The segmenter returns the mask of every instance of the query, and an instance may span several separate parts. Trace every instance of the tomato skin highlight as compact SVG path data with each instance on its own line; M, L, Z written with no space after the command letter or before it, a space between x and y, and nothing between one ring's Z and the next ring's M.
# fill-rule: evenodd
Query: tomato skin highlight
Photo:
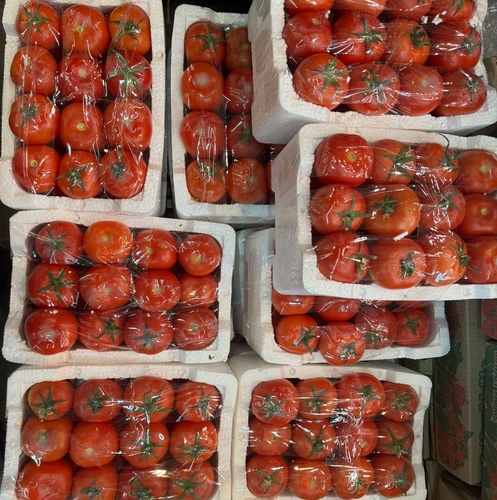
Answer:
M497 283L497 238L494 234L493 236L478 236L467 240L466 243L468 249L468 253L471 258L470 263L465 274L465 279L470 283L476 284L493 283Z

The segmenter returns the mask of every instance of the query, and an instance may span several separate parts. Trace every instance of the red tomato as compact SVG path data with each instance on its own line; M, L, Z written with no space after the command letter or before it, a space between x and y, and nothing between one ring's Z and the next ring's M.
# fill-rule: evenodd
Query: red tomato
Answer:
M255 139L252 132L252 120L250 115L236 115L229 120L226 126L226 131L227 151L230 157L235 159L250 158L259 158L260 160L265 150L265 146Z
M473 15L475 8L474 0L464 0L455 3L451 0L432 0L428 15L430 22L433 18L438 17L442 20L452 20L469 21Z
M12 172L18 183L25 189L30 192L37 194L46 194L55 189L57 172L60 157L56 150L51 147L44 145L38 145L30 146L28 145L17 150L14 155L12 161Z
M361 359L366 349L366 341L364 335L354 323L346 321L334 321L328 323L321 329L318 348L324 360L331 365L343 365L355 363Z
M60 113L57 107L46 95L31 93L18 96L12 103L9 118L9 126L14 136L27 145L42 145L50 143L54 141L59 131L59 123Z
M409 422L398 422L387 419L378 419L376 423L378 430L378 439L375 451L385 454L397 456L408 455L412 452L412 448L414 441L414 434L412 426Z
M184 148L191 157L201 160L215 160L223 151L225 143L225 127L222 119L216 113L207 111L192 111L184 116L180 124L180 134Z
M298 420L294 422L292 429L292 449L299 457L311 460L317 460L332 456L335 451L336 445L336 434L334 426L327 420L320 421L304 420Z
M317 347L319 339L319 334L317 322L310 316L303 314L292 314L294 315L284 316L279 320L274 329L275 340L279 347L283 350L290 353L303 355L312 353Z
M474 193L489 194L497 189L497 157L490 151L479 149L466 149L460 153L458 157L459 171L459 176L456 183L460 190L465 194Z
M234 114L250 113L254 97L253 92L253 74L251 69L245 68L237 68L226 75L224 86L224 93L227 110Z
M344 420L336 424L337 444L337 448L338 456L348 461L354 460L359 458L367 456L374 451L378 438L378 430L375 421L369 418L362 418L356 419L352 417L350 419L346 416Z
M135 468L126 462L120 470L118 481L118 488L121 498L128 500L139 500L144 494L149 495L153 498L161 498L166 496L168 485L168 478L162 472L161 466L144 469Z
M398 457L380 454L372 457L372 462L374 469L374 475L375 479L373 485L373 489L381 495L391 498L406 495L412 486L415 480L415 473L412 465L410 461L403 457Z
M293 295L281 294L272 286L271 300L273 309L280 315L306 314L311 311L314 303L314 296L310 295Z
M26 318L23 329L27 344L35 352L45 355L49 355L67 351L74 345L78 337L78 323L74 314L66 309L52 308L42 308L34 311Z
M173 326L174 342L178 348L185 350L199 350L209 346L217 339L219 329L217 316L211 309L204 307L196 307L198 308L184 310L177 313L173 316Z
M408 308L401 311L395 311L394 313L397 319L397 334L396 343L403 346L415 346L422 345L428 338L430 323L428 316L420 309L416 308Z
M213 23L209 21L198 21L189 26L185 32L184 43L184 51L186 60L188 64L196 62L204 62L213 64L219 66L224 62L226 51L225 37L218 27Z
M298 498L311 500L320 499L327 495L331 487L331 473L329 468L323 460L312 460L301 458L293 459L288 468L288 486L293 495Z
M79 468L75 473L72 488L72 497L82 500L90 500L95 496L102 500L112 500L117 496L118 474L116 467L112 464L108 464L102 467Z
M134 278L134 291L133 298L136 305L147 312L166 311L173 309L178 304L180 296L180 284L178 278L170 271L166 269L151 269L144 271Z
M343 375L337 383L337 389L340 407L342 411L349 414L354 418L367 418L376 416L382 409L385 403L385 393L381 382L378 378L371 374L370 373L351 373Z
M248 490L254 495L258 497L268 497L273 498L285 490L288 482L288 467L286 462L280 455L268 456L254 454L248 460L246 466L246 481Z
M173 467L172 470L168 471L169 481L168 495L172 498L177 499L182 499L211 498L213 493L216 489L218 482L213 468L208 461L194 464L178 464Z
M465 195L466 207L466 211L465 216L462 221L457 227L457 233L464 238L478 236L493 235L497 234L497 200L491 196L477 193L474 193Z
M387 0L335 0L334 5L334 9L340 13L351 11L356 12L362 13L366 13L375 16L379 16L383 11Z
M336 389L334 383L330 380L324 377L315 377L313 378L299 380L296 385L299 397L299 413L302 418L309 420L322 420L329 417L335 412L338 402Z
M144 229L136 234L134 238L132 253L132 259L134 264L140 269L146 270L149 269L170 269L176 264L178 255L178 243L175 235L169 231L161 229Z
M250 204L265 203L267 192L266 174L264 166L261 162L254 158L242 158L232 162L228 167L226 179L227 185L227 193L233 203Z
M419 397L411 385L387 381L382 381L386 397L385 404L381 413L385 418L396 421L402 422L411 420L414 416L419 405Z
M226 55L224 62L224 66L227 71L231 71L238 68L252 68L251 45L248 36L248 26L230 26L225 35Z
M44 381L35 383L28 389L27 400L29 407L38 418L45 420L54 420L62 417L72 408L73 400L74 390L71 384L68 380L62 379L54 381Z
M83 245L85 253L89 257L95 262L101 264L120 263L127 259L130 254L133 247L133 236L131 230L126 224L116 221L99 220L94 222L89 225L84 235Z
M95 378L85 380L78 385L74 392L73 405L74 412L81 420L89 422L101 422L110 421L120 413L122 401L123 392L118 381L110 378L106 379Z
M331 0L284 0L284 10L289 16L293 16L301 12L306 11L313 11L326 12L330 10L334 2Z
M191 111L214 111L220 108L224 101L223 91L224 89L224 79L220 70L210 63L196 62L186 68L181 77L181 94L184 105Z
M431 4L431 0L387 0L383 13L388 16L388 17L410 19L418 21L423 19L429 12Z
M374 470L370 461L364 458L356 459L345 459L333 461L330 465L332 490L335 495L342 499L362 498L370 489L374 481Z
M79 226L72 222L62 220L45 223L37 232L35 238L35 248L38 258L44 262L61 265L66 264L71 265L79 261L83 255L83 232Z
M389 21L385 24L386 32L386 47L382 56L382 60L389 65L402 65L415 64L423 65L426 61L430 52L430 41L427 33L420 23L413 19L400 18ZM429 6L429 1L424 3Z
M374 157L373 150L369 142L360 135L354 134L336 133L322 140L317 147L314 154L313 175L321 182L327 184L331 183L346 184L355 187L365 182L369 177L373 167Z
M60 138L63 144L67 149L74 150L81 150L90 151L96 153L103 149L105 145L105 140L103 131L103 115L99 108L95 105L90 103L74 102L66 106L61 112L60 127Z
M188 191L194 200L204 203L216 203L224 199L226 194L226 178L224 169L218 162L198 160L194 160L186 167L186 182Z
M371 144L373 149L374 161L369 182L376 184L409 184L413 179L416 166L416 159L413 148L409 144L393 139L380 139Z
M186 272L194 276L203 276L212 273L220 266L222 258L222 250L220 245L214 237L203 233L191 233L182 239L178 251L178 261Z
M283 379L272 380L259 382L255 387L252 392L250 407L255 417L264 422L274 425L284 425L290 423L296 416L299 410L300 403L298 391L294 385L289 380Z
M105 55L110 43L110 36L105 14L95 7L80 4L67 7L62 13L60 19L61 38L62 48L65 54L73 52L81 52L97 58Z
M326 321L344 321L353 318L359 309L361 304L360 299L347 299L332 297L316 296L314 304L314 311L318 316Z
M169 444L169 430L163 422L150 422L134 421L125 424L121 430L119 436L119 448L122 455L128 463L137 468L148 468L153 466L160 462L167 452Z
M75 150L63 155L60 160L57 178L57 185L64 195L76 199L89 199L97 196L101 191L98 160L94 154L88 151L81 151Z
M178 462L182 464L194 464L206 461L213 456L217 449L218 439L218 435L216 427L211 421L199 422L200 423L183 420L174 424L170 433L170 452L172 457Z
M167 349L171 344L173 337L173 329L171 321L168 314L160 311L156 312L147 312L140 309L131 314L128 318L124 330L124 340L126 344L132 351L148 355L154 355Z
M214 419L222 405L222 397L218 390L214 385L206 383L188 380L182 383L176 391L175 402L177 411L181 419L193 422L201 422Z
M366 340L366 348L371 349L380 349L391 346L397 337L397 321L394 314L386 308L363 304L361 308L355 317L355 323L358 329L364 336Z
M16 30L21 40L27 45L35 45L50 50L59 45L60 41L59 20L59 16L56 10L49 4L43 1L28 1L19 8L16 19Z
M256 417L252 416L249 421L249 428L248 447L254 454L271 457L283 454L290 448L292 437L292 428L290 424L275 425L264 422L260 420Z
M466 270L465 277L469 283L476 284L497 283L497 239L495 235L490 236L479 236L466 240L468 251L470 258L470 264Z
M180 305L183 307L209 307L213 306L217 299L218 295L218 282L214 276L210 274L202 276L193 276L187 273L185 273L180 276L180 284L181 288L180 297Z
M349 74L347 68L344 63L335 56L324 53L314 54L306 58L298 65L293 74L293 84L296 92L302 100L324 107L330 110L334 109L341 104L347 95Z
M69 450L69 454L74 463L81 467L100 467L110 463L115 457L119 450L119 436L116 428L111 422L90 422L80 421L74 427L71 436Z
M423 142L415 145L415 149L417 168L416 174L420 184L421 183L427 184L432 183L439 186L454 183L459 175L459 153L454 152L449 143L445 145L433 142Z
M121 345L124 339L123 333L126 317L124 313L119 311L101 311L88 309L81 312L79 319L79 329L78 334L80 342L89 349L97 351L107 351L115 348Z
M151 35L150 20L147 14L142 8L135 4L131 3L125 3L114 8L110 13L108 19L108 26L113 46L118 50L125 50L134 51L143 55L150 51L151 45Z

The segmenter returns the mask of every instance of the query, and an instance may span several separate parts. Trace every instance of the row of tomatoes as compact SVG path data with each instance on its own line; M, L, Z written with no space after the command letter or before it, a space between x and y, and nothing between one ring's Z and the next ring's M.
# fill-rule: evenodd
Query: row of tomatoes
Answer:
M172 498L184 498L189 495L207 498L215 491L218 479L215 470L218 436L217 426L222 410L222 397L217 388L211 384L187 380L169 380L153 376L141 376L131 379L101 379L42 381L31 386L26 393L27 409L20 440L24 458L16 483L17 498L35 498L38 494L67 498L95 497L113 500L118 492L121 498L141 498L145 493L156 499L167 494Z
M415 482L415 474L410 459L414 438L412 422L419 406L419 397L412 386L395 382L381 381L370 373L345 374L337 380L321 377L299 380L295 383L285 378L261 382L253 389L250 404L249 437L247 452L247 487L257 497L274 497L288 490L297 498L313 499L321 498L330 493L340 498L361 498L371 489L389 498L405 495Z

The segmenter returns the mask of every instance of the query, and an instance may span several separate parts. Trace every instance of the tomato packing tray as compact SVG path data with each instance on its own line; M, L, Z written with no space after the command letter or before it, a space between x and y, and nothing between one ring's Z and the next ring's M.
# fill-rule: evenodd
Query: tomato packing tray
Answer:
M475 298L491 298L497 296L497 284L466 284L461 282L443 286L418 285L411 288L394 290L383 288L373 283L362 283L347 284L327 279L318 269L316 252L312 242L312 232L308 209L311 195L310 179L314 160L314 151L321 140L336 133L357 134L370 142L382 139L395 139L404 143L415 144L423 142L432 142L447 146L454 150L477 149L496 151L497 142L495 138L486 136L461 137L447 134L438 134L434 132L393 130L375 128L347 127L328 124L314 124L303 127L273 162L272 181L276 199L275 240L275 253L273 263L273 280L275 287L280 293L291 294L307 294L376 300L442 301Z
M262 359L270 363L297 365L312 363L326 363L318 349L306 354L295 354L284 351L275 340L271 314L272 268L272 262L274 255L274 228L253 232L246 239L244 246L244 257L246 270L247 288L242 319L244 327L243 333L247 341ZM366 349L361 361L374 361L405 358L416 359L436 358L445 355L449 350L450 346L448 328L444 308L444 302L432 302L423 310L428 314L430 321L430 326L427 338L421 345L414 347L403 346L396 344L380 349Z
M9 361L26 364L43 365L70 363L86 363L105 364L140 362L164 362L175 361L189 363L205 363L225 361L229 353L231 334L231 304L232 278L235 241L234 231L230 226L208 222L146 217L139 217L107 214L105 220L122 222L132 228L166 229L178 233L206 233L216 239L222 249L222 256L217 292L217 307L218 335L212 344L200 350L187 350L171 347L152 355L138 353L122 346L106 352L97 352L77 343L69 350L47 356L33 351L27 344L23 332L24 321L30 308L26 293L27 276L35 263L28 247L30 232L37 230L45 223L53 221L68 221L87 227L95 221L104 220L101 214L89 212L84 214L58 211L25 211L14 215L10 220L11 244L13 256L12 281L9 316L6 323L4 336L3 355Z
M327 365L313 365L293 366L268 364L252 352L241 352L229 359L229 365L238 380L239 385L236 408L234 418L234 429L232 453L232 496L238 498L257 498L248 489L246 485L246 459L249 435L248 420L252 391L260 382L279 379L299 380L320 377L332 379L338 379L348 373L367 373L373 375L381 381L387 381L410 385L415 389L419 399L419 405L412 421L414 440L411 457L411 462L414 468L416 479L404 498L421 499L426 498L425 476L422 457L422 437L425 412L429 404L431 392L431 382L429 378L393 363L372 361L351 366L334 367ZM275 498L294 498L287 489ZM371 491L366 496L375 500L384 497ZM331 493L325 498L338 498Z
M169 130L168 134L169 140L168 152L169 156L170 174L175 209L179 217L186 219L209 220L243 226L258 225L274 222L274 205L233 203L229 204L197 202L189 193L187 187L185 169L185 151L180 134L180 124L184 114L184 110L181 93L181 76L185 68L184 43L184 35L189 26L195 22L205 20L213 22L216 26L247 26L247 14L216 12L210 9L192 5L182 4L175 11L174 22L168 68L170 81L168 87L169 121L168 119Z
M15 498L15 482L23 459L21 443L21 427L29 412L26 401L26 393L32 385L44 381L68 380L77 383L93 379L103 379L130 380L143 376L167 379L176 388L176 381L189 380L213 385L220 393L222 405L219 415L215 418L218 434L218 445L213 464L216 474L217 491L212 498L220 500L231 498L231 487L230 462L232 431L232 422L237 390L237 380L226 364L199 364L192 366L176 363L166 364L136 364L132 363L123 365L110 363L106 366L80 365L63 366L46 368L22 367L13 372L7 382L7 430L5 463L2 480L0 498ZM173 462L166 458L165 466Z
M304 125L312 123L330 123L346 126L355 125L399 129L412 129L466 134L492 124L496 121L497 92L487 84L488 100L479 111L468 115L449 117L438 117L427 115L414 117L389 114L378 116L366 116L353 111L340 112L332 111L300 99L293 87L292 76L287 64L286 44L281 35L285 24L284 0L255 0L251 5L248 16L249 38L252 44L254 81L253 128L254 134L261 142L286 144L298 131ZM484 0L476 3L476 10L470 22L480 30L487 11L487 4ZM476 68L476 73L488 78L481 59Z
M34 194L27 191L18 183L12 172L12 159L18 143L9 126L8 119L13 101L17 97L16 88L10 77L10 67L14 56L21 45L16 29L16 17L19 9L23 2L16 0L7 0L3 15L3 25L6 35L4 64L3 105L2 109L5 119L2 123L2 142L0 182L0 199L6 205L15 209L55 209L83 211L118 212L151 216L161 215L165 212L167 181L167 175L165 166L165 97L166 93L165 74L166 55L165 50L165 33L162 3L145 0L138 0L135 4L143 9L150 17L151 39L150 64L153 77L152 87L146 101L152 112L152 133L150 145L145 154L148 167L143 189L139 194L127 199L117 199L103 197L84 199L77 199L59 195ZM91 6L106 13L126 2L119 0L98 0L91 2ZM59 11L69 6L64 0L50 0L47 2ZM78 3L73 1L70 5Z

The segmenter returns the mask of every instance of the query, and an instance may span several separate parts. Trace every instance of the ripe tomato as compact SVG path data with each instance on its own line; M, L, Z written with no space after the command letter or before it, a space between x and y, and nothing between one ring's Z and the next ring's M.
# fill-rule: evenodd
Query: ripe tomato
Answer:
M132 253L132 262L140 269L146 270L149 269L170 269L176 264L178 252L178 243L176 237L169 231L161 229L144 229L137 233L134 238Z
M61 265L66 264L71 265L79 261L83 255L83 232L79 226L72 222L60 220L46 223L36 232L35 239L35 249L37 257L44 262Z
M319 331L317 323L312 317L304 314L295 314L287 316L283 316L275 326L274 330L275 340L279 347L285 351L290 353L303 355L313 352L317 347L319 339Z
M102 310L108 310L118 308L127 304L131 298L132 286L133 282L131 272L124 266L118 264L110 265L102 264L88 268L80 278L80 294L87 308Z
M121 345L124 339L123 333L126 317L124 313L119 311L101 311L88 309L81 312L79 319L79 327L78 336L81 343L89 349L102 352L113 349Z
M60 157L56 150L49 146L43 145L38 145L30 146L28 145L17 150L14 155L12 161L12 173L19 184L28 191L37 194L47 194L55 188L57 171L59 163Z
M248 36L248 30L247 26L230 26L225 35L226 55L224 62L224 66L227 71L231 71L238 68L252 68L251 45Z
M224 169L219 163L208 160L194 160L186 167L186 182L188 191L194 200L204 203L216 203L224 199L226 192L226 178Z
M46 95L31 93L18 96L12 103L9 118L9 126L14 136L27 145L42 145L50 143L54 141L59 131L59 120L61 113L57 107Z
M266 174L264 166L261 162L254 158L241 158L232 162L228 167L226 179L227 187L227 193L233 203L250 204L265 203L267 192Z
M340 409L354 418L368 418L376 416L382 409L385 403L385 394L382 383L378 378L371 374L365 373L349 373L342 376L337 383L337 389Z
M381 59L387 64L394 66L399 65L404 66L409 64L423 65L426 61L430 52L430 41L427 33L420 23L415 20L403 17L391 20L385 24L386 34L386 46ZM429 6L429 1L424 3Z
M372 462L374 469L374 475L375 479L373 485L373 489L381 495L391 498L406 495L412 486L415 480L415 473L411 463L406 457L397 457L389 455L380 454L372 457Z
M333 5L333 0L284 0L284 10L289 16L293 16L301 12L306 11L313 11L326 12L330 10Z
M202 276L193 276L187 273L184 273L179 277L181 289L179 302L182 307L211 307L216 302L218 295L218 282L214 276L210 274Z
M293 495L298 498L311 500L320 499L327 495L331 487L331 473L329 468L323 460L311 460L298 457L292 460L288 468L288 486Z
M58 172L56 180L58 188L68 197L78 199L89 199L97 196L101 191L98 160L94 154L88 151L81 151L75 150L63 155L60 160Z
M200 423L183 420L175 423L170 432L170 454L176 461L182 464L193 464L203 462L209 460L217 450L218 438L217 430L214 424L210 421L198 422Z
M264 422L274 425L284 425L290 423L296 416L299 410L300 403L299 396L297 389L289 380L283 379L277 379L275 380L263 381L257 384L253 390L250 403L250 407L255 417Z
M173 329L171 321L168 314L160 311L156 312L149 312L139 309L128 316L124 330L124 340L126 344L132 351L148 355L153 355L161 352L167 349L171 344L173 337Z
M428 316L420 308L407 308L401 311L395 311L394 314L397 320L397 334L396 343L403 346L413 346L422 345L428 338L430 323Z
M193 422L201 422L214 419L222 405L222 397L218 390L214 385L206 383L188 380L184 382L177 388L175 399L176 409L181 419Z
M412 426L409 422L398 422L387 419L378 419L376 423L378 430L378 439L375 451L385 454L397 456L408 455L411 453L414 440L414 434Z
M184 105L191 111L215 111L220 108L224 101L223 91L224 89L224 78L220 70L210 63L199 62L193 63L184 70L181 77L181 94Z
M419 397L411 385L395 382L383 381L383 385L386 397L384 406L381 413L383 417L396 421L402 422L411 420L416 412L419 405Z
M391 346L397 337L397 321L395 316L388 308L364 304L355 317L355 323L358 329L364 336L366 340L366 348L371 349L380 349Z
M173 328L174 342L178 348L185 350L199 350L209 346L217 339L219 329L217 316L211 309L204 307L197 307L193 309L186 309L177 313L173 317Z
M169 444L169 430L163 422L151 422L133 421L125 424L121 430L119 436L119 448L122 455L128 463L137 468L148 468L153 466L160 462L167 452Z
M220 66L224 61L226 53L226 47L224 34L221 31L215 24L209 21L198 21L189 26L185 32L184 43L184 51L186 60L188 64L196 62L204 62Z
M53 308L41 308L34 311L26 318L23 329L26 342L33 351L45 355L49 355L67 351L74 345L78 337L78 323L75 315L67 309Z
M317 460L332 456L335 451L336 445L336 434L334 426L327 420L320 421L304 420L296 420L292 427L292 449L299 457L311 460Z
M428 17L430 21L437 17L444 21L447 20L469 21L473 15L475 8L474 0L464 0L455 3L450 0L432 0L429 12L428 13Z
M150 19L144 10L137 5L132 3L125 3L114 8L110 13L108 19L108 28L110 33L112 46L117 50L125 50L134 51L143 55L150 51L151 45L151 36Z
M63 11L60 18L60 24L62 48L65 54L73 52L79 52L86 53L96 58L103 57L107 52L110 42L110 36L105 15L102 11L95 7L84 5L72 5Z
M100 467L110 463L115 457L119 450L119 435L115 426L109 422L90 422L80 421L73 428L70 441L69 454L74 463L81 467Z
M459 175L459 153L453 150L448 142L445 146L441 144L433 142L422 142L414 146L415 151L417 168L416 173L416 180L420 180L418 184L424 183L427 184L431 183L439 186L454 183Z
M344 321L353 318L359 309L361 304L360 299L346 299L333 297L315 296L314 311L318 316L326 321Z
M28 388L27 400L29 407L38 418L45 420L54 420L62 417L72 408L73 400L74 390L71 384L68 380L62 379L63 380L37 382Z
M101 264L119 263L127 259L130 254L133 247L133 236L131 230L126 224L116 221L99 220L92 223L88 226L84 235L83 245L85 253L89 257L95 262Z
M225 143L225 128L223 120L216 113L208 111L192 111L184 116L180 124L180 134L184 148L191 157L201 160L215 160L223 151Z
M338 404L336 387L332 381L324 377L316 377L312 378L299 380L296 385L299 397L299 413L302 418L309 420L322 420L331 416L335 411Z
M222 257L222 250L217 240L212 236L202 233L191 233L182 239L178 249L178 258L179 262L185 271L194 276L203 276L211 273L215 271L221 263Z
M311 295L293 295L281 294L272 286L271 300L273 309L280 315L290 315L299 314L304 315L311 311L315 298Z
M53 462L59 460L65 456L69 449L69 442L73 425L71 420L64 417L54 420L42 420L34 415L25 420L21 430L21 445L23 453L39 464L41 462Z
M400 18L418 21L422 20L429 12L431 5L431 0L387 0L384 10L385 15L392 18Z
M102 500L113 500L117 494L118 474L116 467L112 464L108 464L102 467L97 467L81 468L76 471L74 476L72 488L72 497L82 500L91 500L95 496Z
M59 20L59 16L56 10L49 4L43 1L28 1L19 8L16 19L16 30L21 40L27 45L35 45L50 50L58 46L60 41Z
M234 114L250 113L254 97L253 90L253 74L251 69L245 68L237 68L226 75L224 85L224 92L227 110Z
M168 478L163 474L158 472L161 470L160 466L146 469L141 469L133 467L129 464L125 463L119 472L118 485L118 490L122 498L128 500L138 500L145 495L149 495L153 498L161 498L166 496L168 485Z
M234 159L251 158L262 159L263 154L265 151L265 146L255 139L252 132L252 121L250 115L236 115L229 120L226 126L226 131L227 151L229 156Z
M84 380L76 387L73 400L73 409L78 418L84 421L91 422L99 422L110 421L116 417L120 412L121 408L123 392L118 381L114 379L104 379L97 378Z
M470 262L465 274L465 278L470 283L482 284L485 283L497 283L497 239L495 235L491 236L479 236L466 240Z
M16 491L17 498L29 500L35 499L40 500L50 500L54 498L68 498L71 493L71 487L73 479L73 468L64 458L57 461L37 464L35 461L31 460L21 469L17 478Z
M255 454L269 457L284 454L290 447L292 436L292 429L291 424L275 425L264 422L260 420L256 417L252 416L249 421L249 427L248 448Z
M254 454L248 460L246 466L246 481L248 490L254 495L258 497L268 497L272 498L285 490L288 482L288 467L286 462L280 455L268 456Z
M378 430L375 421L370 418L362 418L356 419L352 417L345 416L344 420L336 424L337 446L338 456L348 461L354 460L363 457L367 456L374 451L378 438Z
M174 499L182 499L211 498L213 493L216 489L217 485L216 476L212 466L208 461L194 464L177 464L168 472L169 482L168 495Z
M97 153L104 148L105 142L103 124L103 114L97 106L90 103L74 102L67 105L61 112L60 127L60 138L63 144L67 149L74 150L82 150Z
M296 92L301 99L307 102L332 110L341 104L347 95L349 74L347 68L344 63L335 56L324 53L314 54L306 58L298 65L293 74L293 84Z
M170 271L166 269L150 269L144 271L134 278L134 290L133 299L137 306L148 312L163 311L167 311L172 309L178 304L180 296L180 284L178 278Z
M314 154L313 175L321 182L327 184L333 183L346 184L355 187L365 182L369 177L373 167L374 157L373 150L368 141L358 134L354 134L336 133L322 140L317 147Z
M335 0L333 6L336 11L340 13L352 11L354 12L365 13L375 16L379 16L383 11L387 0L373 0L369 1L359 0Z
M347 499L362 498L370 489L374 481L374 470L370 461L365 458L349 459L348 458L333 461L330 465L332 491L338 498Z
M413 148L409 144L393 139L380 139L371 144L373 149L374 161L369 182L376 184L409 184L413 179L416 166L416 159Z
M459 175L455 183L464 194L474 193L489 194L497 189L497 157L490 151L482 149L466 149L460 153L458 158L459 170Z
M366 345L365 337L354 323L346 321L335 321L327 323L321 330L318 347L319 351L326 362L333 365L342 365L355 363L361 359L365 351Z

